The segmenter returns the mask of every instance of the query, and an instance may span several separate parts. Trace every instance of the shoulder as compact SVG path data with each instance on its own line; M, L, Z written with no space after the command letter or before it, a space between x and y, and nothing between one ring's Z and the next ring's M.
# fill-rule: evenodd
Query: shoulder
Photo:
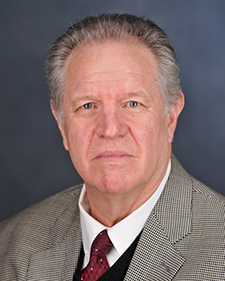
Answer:
M223 207L225 203L225 198L224 196L213 189L204 184L198 180L191 176L190 176L192 181L193 187L193 192L197 194L202 195L205 199L206 197L210 198L219 204L221 204Z
M41 201L32 205L18 213L0 223L0 235L5 228L13 229L20 225L22 227L24 223L27 229L27 223L31 220L37 219L42 221L50 221L55 219L73 200L78 201L82 185L78 185L64 190Z
M224 230L224 224L225 202L225 197L206 185L195 178L186 171L181 165L177 159L173 155L172 160L173 166L171 175L173 184L174 186L176 181L176 184L184 187L180 189L182 193L181 198L181 202L187 202L187 197L189 197L192 216L192 220L198 224L203 226L212 232L217 231L217 235L219 233L223 234ZM217 224L217 230L216 226Z
M180 193L179 200L183 207L189 202L189 206L191 207L192 213L195 218L201 217L201 219L205 218L207 220L213 222L215 219L220 221L220 225L224 225L225 197L206 185L195 178L186 171L179 162L173 154L172 159L172 165L171 174L169 180L170 200L171 196L178 197L177 193Z
M57 220L72 204L74 212L78 212L77 205L82 185L77 185L54 195L46 199L27 208L13 216L7 219L0 223L0 249L1 257L9 253L12 248L19 247L23 244L31 243L32 248L36 247L35 243L45 246L50 242L50 230Z
M172 181L177 182L180 184L186 185L191 187L193 194L194 195L198 195L200 199L201 198L210 198L219 204L223 205L224 207L225 202L225 198L224 196L213 189L209 187L195 178L186 171L174 155L172 155L172 171L171 173L172 177Z
M217 236L221 231L221 238L224 234L224 225L225 203L225 197L217 192L211 188L207 186L191 176L192 184L193 195L192 199L193 213L193 221L203 224L208 227L211 232L215 231Z
M26 280L26 274L30 259L33 254L44 251L53 247L62 241L66 237L70 236L74 231L80 227L79 218L78 200L82 185L78 185L63 191L44 200L29 207L10 218L7 219L0 224L0 280Z
M179 218L174 225L174 228L179 228L185 220L185 225L187 232L177 240L174 245L179 252L186 260L183 266L176 276L175 280L199 280L200 276L208 280L211 276L215 280L220 280L224 274L224 224L225 202L224 196L202 183L186 172L175 158L173 160L173 169L171 174L172 182L170 185L171 192L170 198L176 197L176 192L180 192L180 199L175 213L180 212L177 215ZM184 214L185 207L187 212ZM186 215L186 221L184 215Z

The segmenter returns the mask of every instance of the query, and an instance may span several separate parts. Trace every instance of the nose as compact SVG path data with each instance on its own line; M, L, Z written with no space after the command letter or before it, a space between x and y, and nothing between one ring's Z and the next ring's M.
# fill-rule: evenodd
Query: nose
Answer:
M104 138L110 138L112 139L118 137L123 137L127 134L128 130L127 126L122 119L121 112L119 112L119 110L114 109L110 108L112 109L108 109L101 112L99 118L99 122L96 128L96 133L99 137Z

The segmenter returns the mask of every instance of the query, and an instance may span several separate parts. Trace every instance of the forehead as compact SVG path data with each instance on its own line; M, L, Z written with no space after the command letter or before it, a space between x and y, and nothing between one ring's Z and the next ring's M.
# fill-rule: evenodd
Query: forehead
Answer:
M126 85L131 84L137 85L139 83L145 85L152 84L150 85L156 84L158 77L158 71L157 62L152 52L143 45L139 43L135 43L107 41L103 43L95 43L77 46L72 52L67 59L64 70L66 86L66 90L83 85L84 87L88 83L94 84L108 85L117 83Z

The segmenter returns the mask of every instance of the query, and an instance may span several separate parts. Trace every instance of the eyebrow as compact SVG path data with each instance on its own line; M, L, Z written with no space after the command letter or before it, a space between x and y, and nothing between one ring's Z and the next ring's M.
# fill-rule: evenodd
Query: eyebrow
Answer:
M93 100L94 100L93 96L87 95L83 95L85 96L76 97L71 99L71 104L72 108L76 107L77 103L84 101Z
M86 96L75 97L72 102L81 101L91 99L92 99L94 98L90 95L84 95Z
M138 97L140 98L144 98L148 104L149 103L151 102L151 97L150 93L147 92L145 88L141 89L138 91L124 93L124 95L121 99L121 100ZM74 108L78 105L76 104L83 101L99 101L99 98L94 95L89 94L85 94L85 95L76 96L71 99L71 104L72 108Z
M128 92L126 95L127 98L136 97L142 97L140 98L144 97L148 103L149 101L150 103L150 94L148 95L146 91L140 91L136 92Z

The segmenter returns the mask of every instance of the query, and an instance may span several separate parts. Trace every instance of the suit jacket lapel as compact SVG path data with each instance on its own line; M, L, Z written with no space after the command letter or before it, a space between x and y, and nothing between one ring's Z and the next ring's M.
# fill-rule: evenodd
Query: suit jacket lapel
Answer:
M171 280L176 273L185 261L183 257L177 252L167 237L165 232L162 228L155 214L152 212L144 229L136 249L132 260L125 278L125 280L129 281L134 280L144 280L142 281L151 280L161 280L159 281L167 280Z
M180 239L184 239L191 231L191 210L192 188L192 184L188 174L184 170L176 159L172 156L172 170L167 184L161 196L149 217L144 228L126 275L125 280L146 280L171 280L180 268L185 262L185 260L176 249L175 245Z
M177 160L173 156L172 161L172 169L171 174L165 189L148 219L142 233L138 244L125 277L126 281L139 280L161 280L171 280L186 260L177 252L175 246L176 242L183 238L191 232L191 210L192 184L188 175L182 168ZM32 255L27 276L27 280L47 280L51 281L56 279L64 281L71 280L78 260L82 242L79 211L77 204L77 198L75 198L60 217L56 221L51 229L50 234L52 241L51 247L43 251Z
M72 203L68 206L64 212L55 222L53 226L50 231L50 233L52 244L50 247L41 252L36 253L31 256L29 270L28 268L27 280L46 280L62 280L64 281L73 279L73 274L75 270L76 265L78 261L82 243L82 239L80 221L80 217L78 208L77 203L77 198L73 198Z

